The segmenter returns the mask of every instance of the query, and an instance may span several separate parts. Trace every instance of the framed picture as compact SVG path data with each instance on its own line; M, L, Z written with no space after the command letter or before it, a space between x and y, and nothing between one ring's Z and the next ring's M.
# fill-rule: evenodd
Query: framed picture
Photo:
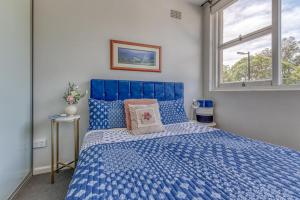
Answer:
M161 72L161 47L159 46L143 44L116 40L110 40L111 68L113 70L125 70L134 71L155 72Z

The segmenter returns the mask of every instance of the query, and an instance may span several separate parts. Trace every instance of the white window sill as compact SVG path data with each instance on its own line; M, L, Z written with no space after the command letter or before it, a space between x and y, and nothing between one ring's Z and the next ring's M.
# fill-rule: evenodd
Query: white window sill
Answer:
M271 86L253 87L250 86L246 87L236 87L218 88L210 89L209 92L219 92L236 91L300 91L300 85L294 85L292 86Z

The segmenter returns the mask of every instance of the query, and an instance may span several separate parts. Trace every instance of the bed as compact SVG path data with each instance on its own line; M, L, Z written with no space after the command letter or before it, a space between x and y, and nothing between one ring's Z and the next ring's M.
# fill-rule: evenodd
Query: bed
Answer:
M221 130L202 126L194 122L186 122L166 125L164 132L135 136L131 135L127 129L119 129L97 130L91 131L86 134L81 148L79 161L70 184L66 199L162 199L271 199L300 199L300 153L294 150L243 137ZM173 99L183 98L184 90L183 83L142 82L134 81L119 81L91 80L91 97L111 101L116 99L141 98L156 98L161 101Z

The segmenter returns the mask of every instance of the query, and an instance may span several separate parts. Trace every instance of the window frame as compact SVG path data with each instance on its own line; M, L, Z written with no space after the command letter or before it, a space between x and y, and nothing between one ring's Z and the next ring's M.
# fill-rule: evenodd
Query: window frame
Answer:
M226 42L224 44L222 43L223 29L222 27L223 23L223 10L237 1L238 0L225 0L227 5L224 5L217 10L213 11L210 18L211 30L211 38L212 36L211 45L212 46L211 50L212 60L211 58L210 76L212 81L210 83L210 91L217 90L225 90L229 89L231 90L235 88L238 90L248 90L246 89L252 90L256 88L260 90L264 88L268 89L277 87L280 88L286 88L291 86L286 85L282 86L281 57L281 10L282 0L272 0L272 16L271 25L265 27L246 34L239 37ZM259 80L253 81L237 82L221 83L222 61L222 55L221 51L225 49L259 38L265 36L271 34L272 62L272 75L270 80ZM296 88L294 86L290 88Z

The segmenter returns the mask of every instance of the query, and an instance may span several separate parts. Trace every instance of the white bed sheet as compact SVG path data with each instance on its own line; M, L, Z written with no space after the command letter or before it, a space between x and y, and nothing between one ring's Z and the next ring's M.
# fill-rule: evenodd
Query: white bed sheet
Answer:
M216 130L215 128L207 127L195 122L187 122L183 123L179 123L175 124L165 125L165 131L156 133L140 135L133 135L125 128L112 129L102 130L96 130L87 132L84 138L83 143L81 147L81 151L91 146L99 144L115 143L142 140L150 139L168 136L177 135L189 134L196 133L203 133L210 132Z

